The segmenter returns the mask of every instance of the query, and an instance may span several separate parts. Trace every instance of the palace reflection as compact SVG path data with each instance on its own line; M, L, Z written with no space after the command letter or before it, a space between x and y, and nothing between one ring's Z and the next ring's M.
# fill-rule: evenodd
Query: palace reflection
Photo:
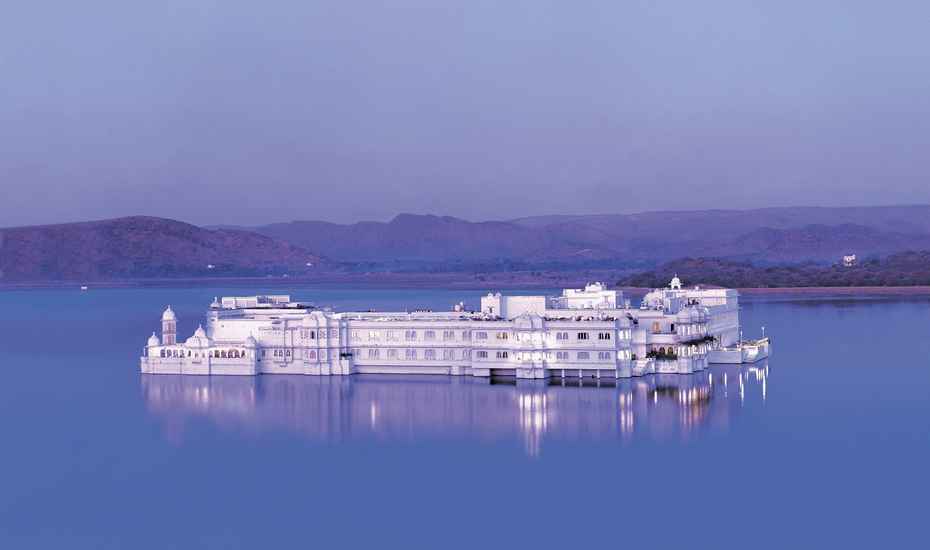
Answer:
M142 375L141 388L147 409L163 421L170 433L182 434L185 422L193 417L205 417L225 428L245 432L290 431L320 442L371 439L386 441L416 441L424 438L493 441L521 440L528 454L538 456L546 441L596 440L689 439L709 430L726 431L731 420L746 407L763 407L768 391L769 366L767 362L747 366L717 366L693 375L654 375L624 380L560 379L541 381L434 376L364 375L345 377L284 376L232 377Z

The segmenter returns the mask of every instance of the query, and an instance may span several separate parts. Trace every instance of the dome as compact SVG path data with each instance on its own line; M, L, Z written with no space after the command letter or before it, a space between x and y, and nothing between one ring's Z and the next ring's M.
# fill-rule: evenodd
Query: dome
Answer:
M162 321L177 321L177 317L169 305L166 310L164 312L162 316Z
M676 274L673 278L670 283L670 288L674 290L680 290L682 287L682 283L680 279Z
M153 332L151 336L149 338L147 344L148 347L155 347L160 345L160 341L159 339L154 332Z
M185 346L193 348L206 348L210 346L210 341L201 325L198 328L193 335L185 341Z

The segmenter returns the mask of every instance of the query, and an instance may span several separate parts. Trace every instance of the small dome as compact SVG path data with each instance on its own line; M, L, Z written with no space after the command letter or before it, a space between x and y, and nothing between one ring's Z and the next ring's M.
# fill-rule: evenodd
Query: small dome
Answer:
M153 332L151 336L149 338L147 344L148 347L155 347L160 345L160 341L159 339L154 332Z
M673 278L670 283L670 288L674 290L680 290L682 287L682 283L680 279L676 274Z
M162 316L162 321L177 321L177 317L169 305L166 310L164 312Z
M198 328L192 336L185 341L185 346L193 348L205 348L210 347L211 343L202 326L198 326Z

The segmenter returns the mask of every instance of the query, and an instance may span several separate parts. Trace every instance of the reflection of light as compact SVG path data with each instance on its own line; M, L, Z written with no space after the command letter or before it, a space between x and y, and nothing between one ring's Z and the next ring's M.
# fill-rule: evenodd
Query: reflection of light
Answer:
M520 394L517 400L520 411L520 426L524 436L527 453L532 456L538 456L540 449L540 442L542 434L547 430L547 396L544 394Z
M489 385L480 380L412 377L379 381L378 377L269 377L256 380L227 377L142 376L142 388L149 411L164 417L170 427L183 426L184 419L193 413L210 417L223 426L274 430L281 424L314 439L340 441L350 437L422 441L455 433L482 440L489 438L507 439L523 447L528 456L540 456L544 436L547 442L584 438L631 441L636 438L660 439L675 435L691 438L707 428L729 429L730 416L738 412L726 394L729 370L738 375L751 372L760 377L763 400L767 399L767 366L722 368L707 376L650 375L616 382L616 390L595 389L591 383L577 389L574 384ZM723 375L725 391L715 392L712 385L717 375ZM740 380L740 409L745 399L747 380Z

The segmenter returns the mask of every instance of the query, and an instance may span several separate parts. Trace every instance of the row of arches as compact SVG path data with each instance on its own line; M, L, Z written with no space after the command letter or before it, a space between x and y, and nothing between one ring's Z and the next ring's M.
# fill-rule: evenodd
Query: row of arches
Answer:
M232 350L212 350L209 357L216 358L243 358L247 356L245 350L230 349Z
M208 354L204 352L172 348L160 349L160 358L167 358L201 357L220 358L247 358L247 351L234 349L226 350L210 350Z

